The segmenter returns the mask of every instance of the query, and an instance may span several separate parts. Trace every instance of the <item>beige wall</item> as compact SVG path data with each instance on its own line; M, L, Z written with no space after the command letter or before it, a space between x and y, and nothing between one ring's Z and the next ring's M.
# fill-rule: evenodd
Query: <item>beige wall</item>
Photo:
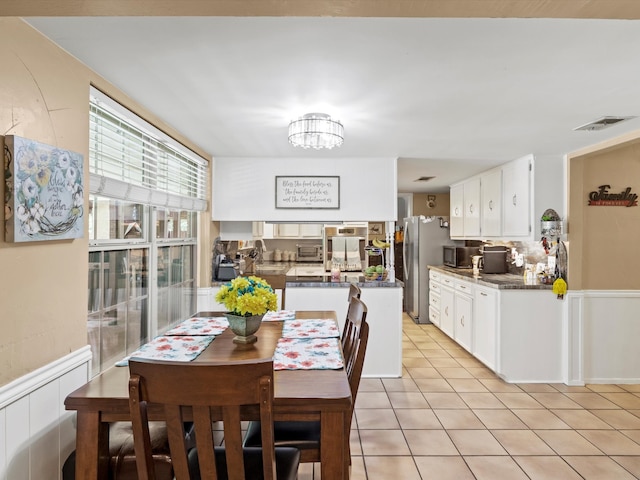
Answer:
M610 193L618 193L631 186L631 192L640 195L640 131L635 133L569 156L569 174L568 237L570 246L569 261L569 288L573 290L611 290L640 289L640 248L640 207L602 206L588 206L588 193L605 184L611 185Z
M448 193L442 194L415 193L413 196L413 215L436 216L450 216L450 197ZM436 205L434 208L429 208L427 204L428 197L432 195L436 197L435 201Z
M86 345L88 243L86 236L82 239L15 244L4 242L4 234L0 238L0 386ZM3 60L0 72L0 135L13 134L83 153L85 160L85 183L88 191L88 112L89 85L93 84L208 159L206 154L141 109L114 88L19 19L0 17L0 43L3 47ZM204 212L201 218L210 220L211 212ZM4 184L1 184L0 193L4 199ZM85 196L85 206L88 199L88 192Z

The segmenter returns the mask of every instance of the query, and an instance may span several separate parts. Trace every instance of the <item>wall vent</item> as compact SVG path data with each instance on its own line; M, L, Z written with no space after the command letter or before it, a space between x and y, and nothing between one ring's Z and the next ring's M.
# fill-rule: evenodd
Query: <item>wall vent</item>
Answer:
M577 131L598 131L609 127L624 121L631 119L636 118L635 116L628 116L624 117L616 116L606 116L597 120L581 126L577 127L572 130Z
M425 182L430 180L436 177L433 176L424 176L420 177L413 181L418 182Z

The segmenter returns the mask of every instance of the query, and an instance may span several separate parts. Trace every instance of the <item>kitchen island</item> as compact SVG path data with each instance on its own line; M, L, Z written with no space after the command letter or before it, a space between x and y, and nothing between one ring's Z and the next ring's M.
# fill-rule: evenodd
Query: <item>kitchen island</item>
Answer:
M487 274L473 275L472 269L457 269L441 266L429 266L429 320L507 382L525 382L566 383L568 350L563 319L563 301L552 293L552 285L525 280L521 275L507 274Z
M285 279L285 310L335 310L342 330L347 313L349 288L352 282L361 287L361 298L368 308L367 319L370 326L370 332L362 376L367 377L402 377L402 317L403 283L397 280L392 282L368 281L359 273L342 273L339 281L331 281L331 275L327 272L320 275L287 275Z
M290 310L332 310L336 312L341 331L346 318L348 302L348 291L352 282L362 289L361 298L368 308L367 320L371 328L362 376L367 377L402 377L402 329L403 283L397 280L392 282L370 281L366 280L361 272L343 272L340 277L340 281L331 281L330 272L325 272L321 264L313 264L301 262L265 262L255 265L252 271L242 273L246 275L255 275L265 279L272 287L278 296L279 308ZM198 311L224 311L224 306L216 303L214 298L221 285L227 281L212 281L210 288L199 288L198 293Z

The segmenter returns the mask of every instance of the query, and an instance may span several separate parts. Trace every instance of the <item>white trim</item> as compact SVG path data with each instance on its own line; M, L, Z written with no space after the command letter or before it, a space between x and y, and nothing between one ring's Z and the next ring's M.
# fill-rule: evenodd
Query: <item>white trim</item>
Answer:
M568 304L566 313L567 335L567 385L602 384L631 384L640 383L640 362L636 362L638 349L629 341L637 336L637 312L640 307L640 290L586 290L582 291L569 291L567 295ZM606 345L599 343L598 331L607 336ZM602 312L615 312L616 317L604 315ZM616 328L608 329L608 325L615 323Z
M1 387L0 388L0 409L31 393L49 382L54 378L58 378L77 367L91 362L92 357L90 345L86 345L80 349L52 362L17 379Z

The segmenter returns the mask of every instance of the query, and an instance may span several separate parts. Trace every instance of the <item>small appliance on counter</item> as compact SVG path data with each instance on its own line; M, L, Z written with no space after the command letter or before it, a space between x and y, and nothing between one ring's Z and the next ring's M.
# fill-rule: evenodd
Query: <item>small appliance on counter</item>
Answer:
M233 261L229 259L223 254L218 254L214 260L213 271L213 281L227 281L237 277L238 275L238 269L236 265Z
M323 262L323 249L321 244L297 244L296 246L295 259L300 262Z
M507 255L507 246L493 246L485 245L482 247L483 263L482 272L485 274L503 274L508 272Z
M476 256L480 254L480 247L476 246L471 247L467 246L443 245L443 265L455 268L472 268L473 256Z

